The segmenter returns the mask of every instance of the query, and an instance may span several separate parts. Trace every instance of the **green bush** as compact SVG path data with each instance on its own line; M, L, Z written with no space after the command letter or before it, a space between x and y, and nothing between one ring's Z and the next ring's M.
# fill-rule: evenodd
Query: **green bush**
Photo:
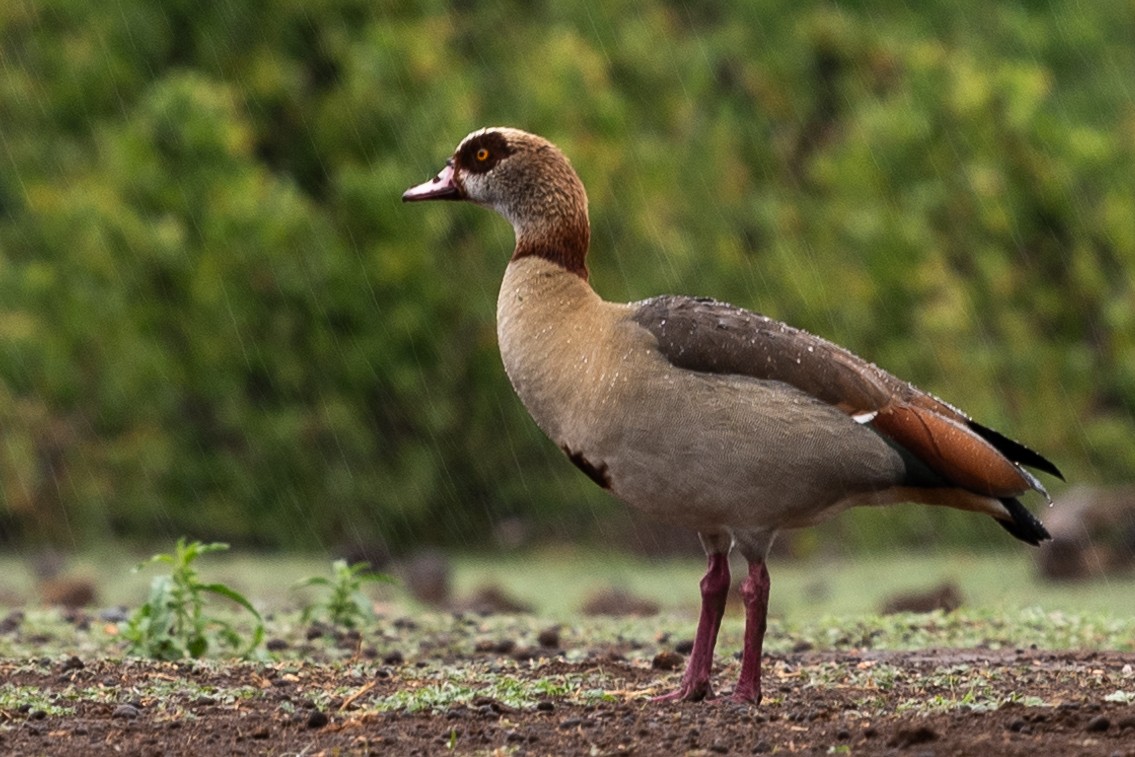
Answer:
M399 193L434 172L458 139L481 124L508 123L546 134L569 152L592 194L595 286L613 300L676 291L729 299L835 339L1050 455L1076 480L1122 480L1135 472L1135 225L1135 109L1128 84L1135 75L1134 22L1123 2L1026 4L930 3L882 14L826 4L604 3L602 8L531 2L469 4L279 0L203 6L181 2L53 0L5 5L0 14L0 477L7 529L31 538L68 541L177 534L267 545L480 540L493 521L519 514L558 534L592 531L609 505L535 430L507 386L496 353L492 306L512 236L502 221L477 209L403 208ZM919 513L898 524L903 533L940 517Z

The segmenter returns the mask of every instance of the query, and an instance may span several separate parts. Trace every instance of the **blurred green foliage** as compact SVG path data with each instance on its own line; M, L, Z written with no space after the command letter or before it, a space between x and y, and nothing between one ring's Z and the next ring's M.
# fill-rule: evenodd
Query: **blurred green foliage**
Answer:
M836 340L1053 457L1074 480L1121 480L1135 474L1135 46L1135 17L1128 2L927 2L882 12L853 3L606 2L600 5L514 0L404 3L393 0L270 0L204 4L173 0L16 0L0 5L0 489L8 533L58 541L174 535L290 547L352 542L477 541L495 521L516 514L564 535L589 531L612 506L532 427L498 367L493 322L496 287L513 241L505 222L474 207L404 207L399 193L434 173L462 135L495 122L543 133L566 149L592 198L594 283L610 299L637 298L668 291L710 295L756 309ZM912 537L940 527L938 512L914 510L886 519Z

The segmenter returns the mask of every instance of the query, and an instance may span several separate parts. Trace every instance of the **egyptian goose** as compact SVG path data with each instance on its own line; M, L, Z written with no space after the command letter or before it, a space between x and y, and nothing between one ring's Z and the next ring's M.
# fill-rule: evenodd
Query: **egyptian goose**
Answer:
M500 289L497 311L499 347L511 384L537 424L589 478L621 500L653 517L696 530L708 557L708 569L701 582L701 612L691 655L679 689L658 699L698 700L714 696L710 681L713 653L730 583L728 555L735 544L749 564L741 589L746 616L741 669L733 700L761 701L761 657L770 582L765 558L779 530L812 525L852 506L918 502L986 513L1016 538L1034 545L1050 537L1042 524L1015 498L1030 490L1048 495L1025 465L1059 477L1060 471L1041 455L979 424L955 408L828 341L749 311L708 299L665 295L630 304L606 302L590 288L585 260L590 236L586 191L566 156L544 138L511 128L485 128L464 138L438 176L404 192L402 200L465 200L494 209L513 224L517 241Z

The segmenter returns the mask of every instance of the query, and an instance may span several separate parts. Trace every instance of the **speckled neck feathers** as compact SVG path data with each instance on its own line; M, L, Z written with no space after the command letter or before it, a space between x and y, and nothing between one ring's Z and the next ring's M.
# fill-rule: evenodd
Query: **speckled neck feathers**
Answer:
M572 173L570 183L541 186L525 199L540 211L530 214L524 223L515 225L517 242L512 260L531 255L542 257L587 280L588 274L586 263L590 234L586 195L577 177Z

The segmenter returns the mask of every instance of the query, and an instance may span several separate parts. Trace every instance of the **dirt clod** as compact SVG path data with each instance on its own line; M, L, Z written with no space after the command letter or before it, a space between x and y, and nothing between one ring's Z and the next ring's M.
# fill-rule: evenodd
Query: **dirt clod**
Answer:
M888 746L903 748L935 741L939 737L937 732L931 727L924 725L919 726L900 728L888 742Z
M614 617L631 616L646 617L657 614L659 610L659 603L635 595L622 589L610 588L591 594L584 602L580 609L583 614L589 616L610 616Z
M677 670L681 668L684 662L684 657L676 652L664 650L658 653L652 660L651 667L656 670L669 671Z
M138 717L140 713L140 710L132 704L119 704L114 710L112 714L112 718L134 719Z
M542 629L537 636L537 643L542 647L550 649L558 648L560 644L560 626L553 626Z
M1089 720L1085 729L1087 732L1106 732L1111 726L1111 722L1109 718L1103 715L1098 715Z

